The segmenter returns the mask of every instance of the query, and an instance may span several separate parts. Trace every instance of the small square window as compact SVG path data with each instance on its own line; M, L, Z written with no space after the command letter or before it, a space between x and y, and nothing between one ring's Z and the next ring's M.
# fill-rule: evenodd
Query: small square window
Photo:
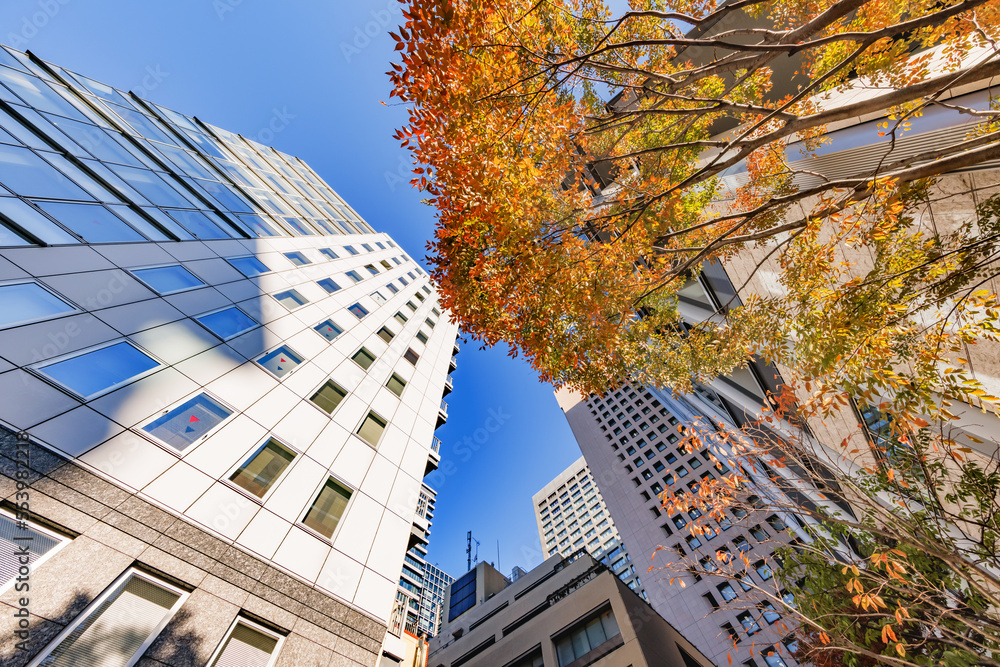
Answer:
M358 303L355 303L348 307L348 310L359 319L364 318L368 314L368 310L366 309Z
M332 341L338 337L344 330L331 320L328 319L314 327L317 332L329 341Z
M403 277L400 277L399 280L400 283L404 286L408 285L408 281Z
M428 336L422 331L418 331L416 337L421 343L426 344L428 341Z
M277 377L281 378L302 363L303 359L293 352L286 346L282 346L258 359L256 362L265 368Z
M435 317L439 317L441 313L440 312L437 308L432 308L432 313L433 313Z
M18 283L0 286L0 326L40 320L67 313L75 312L76 309L57 297L41 286L33 282Z
M359 254L358 252L353 246L349 245L345 245L344 248L350 255L355 255Z
M417 309L417 307L412 301L408 301L406 304L410 309L414 313Z
M295 453L287 447L272 438L262 445L230 476L229 480L259 498L263 498L295 457Z
M419 359L419 355L410 348L408 348L406 352L403 356L411 364L415 365Z
M394 316L395 319L401 324L405 324L408 320L407 316L400 312L397 312Z
M186 269L178 264L174 266L160 267L133 270L132 273L144 283L161 295L171 294L204 286L205 284Z
M351 279L353 282L357 283L362 281L362 277L355 271L351 270L346 272L347 277Z
M160 363L150 357L131 344L123 341L38 367L39 372L74 392L85 399L109 390L160 366Z
M406 383L397 373L393 373L386 385L390 390L398 396L401 396Z
M375 246L381 250L383 250L386 248L384 244L380 242L376 242L375 245Z
M367 244L361 244L363 249L368 252L373 252L373 248L371 245Z
M183 451L192 444L205 436L230 416L232 412L207 395L202 393L173 408L143 427L142 430L178 450Z
M361 348L352 356L352 360L356 362L358 365L367 370L375 361L375 356L365 348Z
M197 321L222 340L228 340L258 326L256 322L237 307L233 307L196 317Z
M410 278L411 280L415 280L416 278L416 277L412 271L407 274Z
M297 252L292 252L284 253L284 256L295 265L298 266L306 265L311 263L311 261L307 259L303 253L295 251Z
M319 407L331 415L347 395L347 391L332 381L327 380L321 388L311 396L310 400Z
M278 302L289 310L294 310L308 303L308 300L304 297L295 289L291 289L283 292L275 293L273 296Z
M424 292L425 294L429 296L431 293L431 289L427 286L426 285L421 288Z
M379 263L387 270L391 270L392 266L387 261L383 260Z
M378 269L374 267L374 265L370 264L369 265L365 265L364 268L369 271L372 275L378 275L379 273Z
M398 257L393 257L392 260L396 265L401 265L402 263L401 259Z
M383 419L373 412L369 412L360 426L357 433L360 437L373 446L376 446L386 426L387 422Z
M303 524L327 538L332 538L350 500L352 492L344 486L336 482L333 478L329 478L322 488L302 521Z
M399 288L394 285L393 283L390 283L385 286L390 290L391 293L395 294L399 292Z
M428 317L425 321L429 328L433 329L435 326L436 324L437 323L429 318Z
M341 288L335 281L329 278L320 280L316 283L321 287L328 293L333 293L340 290Z
M421 302L425 302L425 297L422 293L418 292L416 294L415 292L415 297Z
M339 257L332 249L328 248L319 248L319 252L327 257L331 260L339 258Z
M226 261L248 278L270 272L270 269L258 259L252 256L246 256L245 257L227 258Z
M394 333L386 327L382 326L377 333L377 334L381 339L388 343L394 338Z
M377 304L382 304L386 302L386 298L378 291L373 292L369 295Z

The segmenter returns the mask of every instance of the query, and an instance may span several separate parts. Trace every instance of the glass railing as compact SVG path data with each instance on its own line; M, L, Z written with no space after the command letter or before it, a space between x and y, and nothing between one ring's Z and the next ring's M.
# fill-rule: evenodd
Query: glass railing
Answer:
M439 438L435 437L434 436L432 443L432 449L435 453L439 453L441 444L441 440Z
M442 399L440 407L440 411L443 415L447 416L448 412L448 404L443 400Z

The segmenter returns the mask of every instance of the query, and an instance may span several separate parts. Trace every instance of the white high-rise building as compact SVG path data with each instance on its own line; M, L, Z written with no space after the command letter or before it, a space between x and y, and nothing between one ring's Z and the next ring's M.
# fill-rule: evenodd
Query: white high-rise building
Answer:
M153 664L371 665L378 664L407 549L426 540L425 519L416 515L424 476L438 465L436 430L446 419L457 328L441 310L427 275L386 234L378 233L301 160L17 51L0 49L0 423L2 429L0 540L0 603L5 605L0 663L77 664L100 656L104 665L132 664L143 655ZM27 545L30 594L14 588L16 545Z
M544 559L556 554L567 557L582 549L604 564L641 597L646 597L634 566L625 548L585 458L581 457L535 494L532 498Z

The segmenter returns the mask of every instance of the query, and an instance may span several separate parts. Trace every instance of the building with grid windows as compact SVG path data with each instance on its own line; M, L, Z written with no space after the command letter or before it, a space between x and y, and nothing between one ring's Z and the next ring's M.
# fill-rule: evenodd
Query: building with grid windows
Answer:
M41 664L142 664L392 665L394 635L386 633L407 550L427 541L427 512L418 512L425 475L438 467L436 429L446 421L457 328L440 309L426 274L386 234L378 233L301 160L17 51L0 48L0 395L0 543L0 601L4 606L0 660L4 665Z
M581 457L533 496L532 500L544 558L557 554L567 557L583 548L597 560L602 561L630 588L645 598L640 579L616 529L613 521L585 459Z
M454 578L446 573L435 565L424 562L424 582L420 604L420 629L428 636L434 636L438 634L442 626L444 598L447 587L453 582Z

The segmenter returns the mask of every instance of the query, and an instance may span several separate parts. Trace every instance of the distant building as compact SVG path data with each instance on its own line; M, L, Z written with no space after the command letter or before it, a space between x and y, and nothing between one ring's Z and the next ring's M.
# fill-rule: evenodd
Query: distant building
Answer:
M438 636L430 640L428 667L580 667L597 663L604 667L710 667L714 665L605 566L582 551L571 558L553 556L512 583L487 563L478 563L475 568L454 582L446 595L449 617Z
M455 579L436 566L425 562L424 573L424 585L420 605L420 629L430 636L438 634L443 624L444 614L443 615L445 594L447 588Z
M565 557L585 548L595 559L603 561L624 582L641 597L646 598L640 579L623 544L609 512L584 458L582 456L532 497L536 519L545 559L557 553Z

